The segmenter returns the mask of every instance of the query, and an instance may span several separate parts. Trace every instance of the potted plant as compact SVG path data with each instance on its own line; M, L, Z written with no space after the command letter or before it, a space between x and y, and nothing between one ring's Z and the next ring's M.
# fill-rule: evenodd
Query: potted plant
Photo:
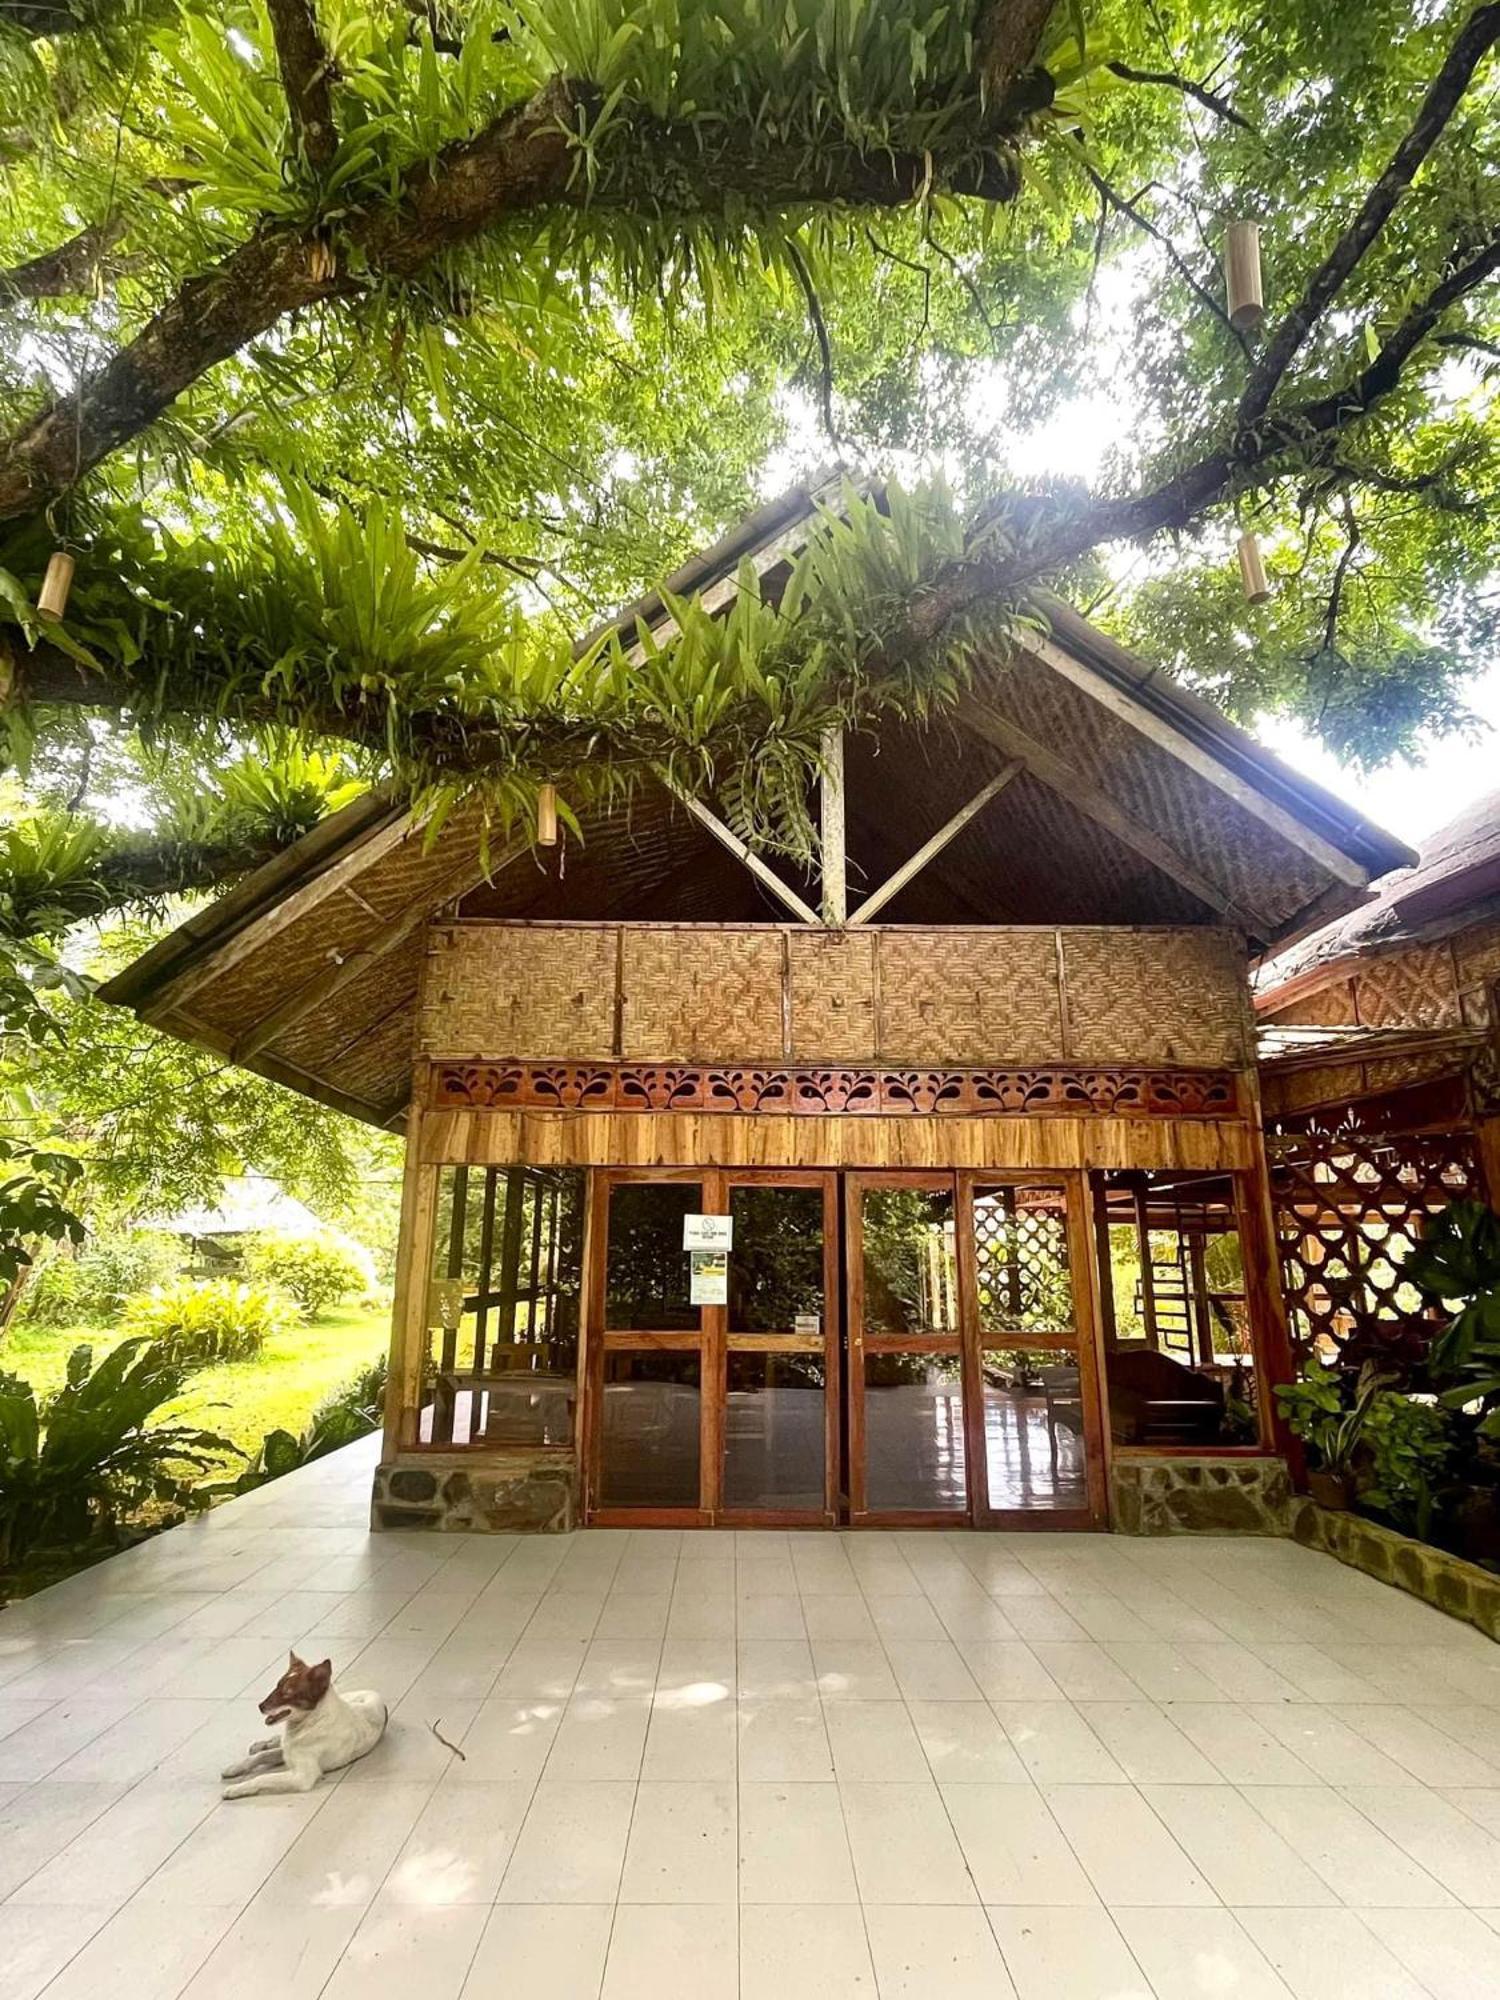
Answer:
M1368 1365L1356 1379L1313 1358L1298 1382L1278 1386L1274 1392L1283 1418L1315 1456L1316 1463L1308 1469L1308 1490L1316 1503L1332 1509L1348 1510L1355 1496L1354 1455L1361 1441L1375 1395L1386 1385L1387 1378Z
M1430 1221L1421 1243L1403 1264L1402 1274L1436 1306L1457 1309L1431 1345L1426 1368L1441 1405L1457 1414L1468 1430L1469 1448L1446 1509L1452 1537L1460 1554L1493 1567L1500 1562L1500 1508L1497 1504L1497 1483L1500 1479L1500 1216L1480 1202L1455 1202Z

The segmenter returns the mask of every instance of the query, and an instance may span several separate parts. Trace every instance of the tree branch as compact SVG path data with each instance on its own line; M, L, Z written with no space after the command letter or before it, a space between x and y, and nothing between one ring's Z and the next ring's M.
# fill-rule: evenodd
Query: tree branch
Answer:
M667 126L642 115L626 167L592 190L575 169L573 136L597 93L561 79L503 114L475 137L449 146L412 179L400 204L352 211L342 227L368 266L389 277L411 278L433 260L512 217L555 205L604 211L658 202L663 184L696 191L697 213L721 213L727 204L770 214L814 204L892 209L912 202L934 180L932 156L830 142L810 154L802 140L767 139L759 129L730 130L707 158L697 128ZM188 281L131 342L98 371L0 445L0 521L40 508L159 416L187 387L291 312L345 293L353 282L329 261L315 230L258 233L201 276ZM1002 203L1015 199L1021 182L1012 145L998 141L986 152L966 133L963 154L941 184L949 192Z
M1170 237L1147 217L1135 201L1119 195L1090 163L1085 162L1085 170L1091 183L1107 206L1129 218L1145 233L1163 246L1171 261L1194 295L1236 340L1248 358L1250 351L1245 335L1233 323L1215 295L1198 280Z
M37 299L86 294L94 286L107 254L129 230L131 219L127 213L119 212L87 226L61 244L7 270L0 270L0 302L9 297ZM145 190L169 197L187 191L197 184L189 178L162 176L141 184Z
M1005 96L1016 79L1032 68L1040 42L1057 0L986 0L976 21L974 35L978 71L986 103L992 105Z
M274 38L280 76L288 105L294 142L315 171L325 169L334 157L338 143L332 105L332 67L319 32L312 0L265 0Z
M1123 80L1137 84L1172 88L1197 102L1221 119L1253 134L1256 128L1222 96L1205 85L1193 82L1174 72L1140 70L1123 61L1113 60L1104 65L1110 72Z
M785 245L792 268L803 294L820 357L820 407L824 429L836 452L842 448L833 413L833 370L831 345L821 303L810 271L796 240L788 236Z
M1253 424L1268 407L1284 375L1316 321L1323 315L1374 241L1463 98L1482 58L1500 37L1500 3L1478 7L1467 20L1386 169L1368 192L1356 217L1311 276L1301 298L1279 326L1244 391L1237 416L1241 425Z

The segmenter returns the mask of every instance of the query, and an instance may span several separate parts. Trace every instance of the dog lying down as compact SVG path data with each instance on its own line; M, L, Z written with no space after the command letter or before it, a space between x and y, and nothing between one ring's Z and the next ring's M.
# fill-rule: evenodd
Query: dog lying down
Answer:
M264 1720L280 1732L251 1745L247 1758L223 1770L226 1800L261 1794L311 1791L325 1772L341 1769L368 1754L382 1739L389 1715L381 1696L368 1689L341 1695L333 1689L331 1660L308 1666L293 1651L288 1668L270 1694L258 1704Z

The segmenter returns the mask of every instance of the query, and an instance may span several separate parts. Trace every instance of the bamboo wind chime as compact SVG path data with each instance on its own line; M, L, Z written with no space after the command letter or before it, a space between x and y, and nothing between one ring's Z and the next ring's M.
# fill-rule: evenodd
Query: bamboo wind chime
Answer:
M1259 226L1254 222L1240 221L1228 224L1225 242L1225 279L1228 316L1231 326L1243 334L1260 326L1265 316L1261 270ZM1239 535L1237 550L1243 593L1248 604L1255 606L1268 602L1271 593L1257 536L1247 529Z
M559 836L557 791L555 785L549 782L539 786L537 801L537 841L539 846L552 847L557 845Z
M37 616L46 623L58 623L63 619L75 569L75 558L64 550L57 550L50 557L36 601Z

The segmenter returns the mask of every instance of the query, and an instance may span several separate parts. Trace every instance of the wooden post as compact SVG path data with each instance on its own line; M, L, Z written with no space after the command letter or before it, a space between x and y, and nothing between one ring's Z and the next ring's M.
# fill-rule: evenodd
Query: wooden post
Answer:
M1154 1350L1160 1346L1157 1324L1154 1276L1151 1253L1147 1182L1145 1173L1135 1176L1134 1199L1144 1328L1147 1345Z
M390 1460L405 1446L416 1442L428 1328L428 1295L439 1170L422 1162L421 1147L427 1087L427 1065L418 1065L408 1120L392 1315L392 1330L386 1396L383 1457Z
M1241 1076L1241 1101L1250 1119L1253 1161L1248 1171L1236 1177L1244 1281L1256 1375L1263 1444L1279 1451L1287 1461L1295 1484L1301 1486L1305 1467L1301 1447L1277 1412L1273 1391L1278 1384L1294 1381L1297 1374L1281 1282L1277 1235L1257 1073L1252 1069Z
M825 731L822 738L821 825L820 831L822 878L821 916L827 926L844 926L848 916L844 742L842 729L836 727Z
M1490 1206L1500 1213L1500 1114L1477 1117L1475 1124L1475 1134L1482 1186Z

